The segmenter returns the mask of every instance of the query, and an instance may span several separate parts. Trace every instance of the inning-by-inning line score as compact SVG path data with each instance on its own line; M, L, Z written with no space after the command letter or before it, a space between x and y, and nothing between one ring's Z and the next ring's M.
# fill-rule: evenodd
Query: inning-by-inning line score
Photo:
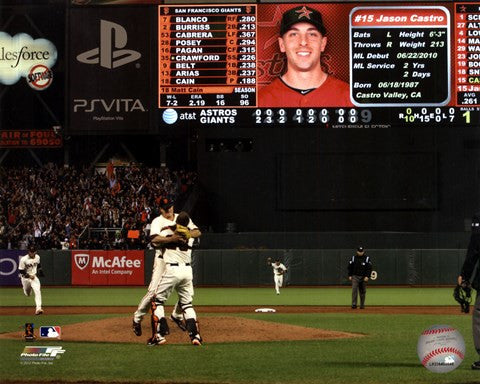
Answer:
M345 21L349 23L349 36L328 36L332 39L348 39L350 100L355 107L343 106L336 108L297 108L289 105L279 109L263 107L257 91L264 85L259 63L263 53L259 37L267 23L259 19L258 11L263 4L226 5L158 6L159 106L164 112L164 122L172 124L182 120L210 124L245 122L260 124L307 123L336 124L374 124L387 127L391 124L420 124L431 123L454 124L480 124L480 3L457 3L451 4L435 2L420 6L410 4L371 6L351 3L350 13ZM309 4L314 8L323 4ZM279 28L279 17L274 27Z

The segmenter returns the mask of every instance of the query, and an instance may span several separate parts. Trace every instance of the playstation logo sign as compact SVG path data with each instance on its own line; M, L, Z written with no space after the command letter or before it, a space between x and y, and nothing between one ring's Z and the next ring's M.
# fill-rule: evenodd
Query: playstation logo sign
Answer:
M98 64L102 67L109 69L114 69L132 62L136 61L141 58L141 54L135 50L123 49L127 44L128 37L125 28L118 24L105 20L100 20L100 47L98 47L82 53L77 56L77 60L86 64Z

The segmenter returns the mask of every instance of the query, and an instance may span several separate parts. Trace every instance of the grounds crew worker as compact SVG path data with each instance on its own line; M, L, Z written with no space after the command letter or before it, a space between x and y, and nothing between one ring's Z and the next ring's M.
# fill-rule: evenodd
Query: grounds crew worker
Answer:
M476 298L473 310L472 323L473 337L474 345L478 354L480 355L480 274L480 212L475 214L472 220L472 227L470 241L468 247L466 257L461 272L460 276L458 276L458 284L461 285L465 282L468 282L472 276L476 265L476 273L471 285L477 292ZM476 370L480 370L480 359L472 364L472 369Z
M351 259L348 265L348 273L349 279L352 283L352 309L357 309L357 302L358 292L360 295L360 307L362 310L365 306L366 289L366 285L368 281L371 274L372 269L372 265L369 257L365 255L364 247L358 247L356 254Z

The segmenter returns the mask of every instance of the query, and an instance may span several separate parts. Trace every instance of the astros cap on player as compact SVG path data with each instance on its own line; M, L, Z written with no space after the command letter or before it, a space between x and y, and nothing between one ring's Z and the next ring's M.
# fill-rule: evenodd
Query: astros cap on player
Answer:
M285 12L282 17L280 28L280 34L281 36L290 30L293 25L300 22L306 22L311 24L316 27L321 34L324 35L326 34L326 30L320 12L311 8L304 6L300 6Z

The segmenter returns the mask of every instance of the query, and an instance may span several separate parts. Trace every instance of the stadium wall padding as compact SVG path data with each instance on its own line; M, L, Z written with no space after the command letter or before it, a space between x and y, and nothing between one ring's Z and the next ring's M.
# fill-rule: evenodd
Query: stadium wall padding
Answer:
M347 285L347 265L353 254L351 249L216 249L212 250L196 249L193 253L194 284L198 286L260 286L272 284L273 275L271 266L267 265L267 258L278 259L286 265L288 269L284 279L284 284L296 286ZM465 258L466 249L369 249L367 253L371 258L373 265L373 270L377 272L378 278L369 282L373 285L454 285ZM45 276L40 279L43 286L69 286L72 280L71 252L58 250L39 251ZM12 260L18 260L17 251L2 251L0 255L1 275L0 286L20 285L20 280L17 276L19 272L11 270ZM151 278L154 256L154 251L148 249L145 253L144 284L148 285Z
M40 251L42 267L45 272L45 278L42 278L42 284L47 285L71 285L71 260L70 251L53 250L51 251ZM49 277L51 274L51 280Z
M278 257L289 269L284 280L289 285L307 286L312 285L344 285L349 284L347 277L347 265L353 254L351 250L341 249L330 250L318 249L296 249L294 250L197 250L194 254L194 281L195 285L216 286L246 286L269 285L272 280L272 269L267 264L266 259L270 257L274 260ZM376 280L372 280L370 284L383 285L450 285L454 284L462 266L466 250L456 249L427 250L423 249L373 249L368 252L378 276Z
M149 284L152 274L154 260L155 252L154 250L146 250L144 259L145 261L144 275L145 277L145 284Z

